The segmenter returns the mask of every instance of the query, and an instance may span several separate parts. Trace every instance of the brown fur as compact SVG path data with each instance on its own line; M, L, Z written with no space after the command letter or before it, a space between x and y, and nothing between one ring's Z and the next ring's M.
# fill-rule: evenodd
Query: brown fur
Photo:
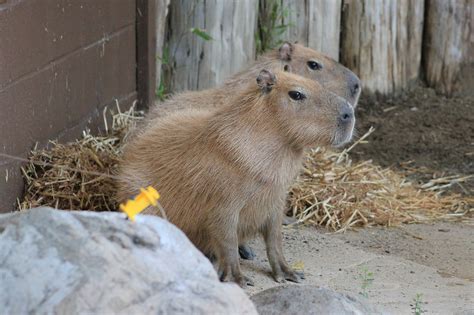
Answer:
M284 70L285 66L289 66L289 71L296 74L315 80L328 90L345 99L356 108L361 89L361 83L357 76L352 72L331 58L321 53L298 44L285 43L278 49L276 49L262 56L252 65L248 68L236 74L226 81L223 85L216 88L200 91L190 91L177 94L166 101L151 107L147 117L147 121L163 116L171 112L185 108L207 108L220 107L224 105L231 94L235 92L238 87L245 87L245 83L250 79L254 79L259 73L261 69L268 69L272 71ZM308 66L308 61L316 61L322 64L323 68L319 70L311 70ZM359 88L355 90L356 84Z
M350 140L354 124L353 109L346 101L322 88L318 83L290 73L277 72L277 80L271 72L262 71L257 78L258 85L252 79L234 95L229 97L227 104L215 110L182 110L162 118L159 123L148 125L142 133L127 144L121 166L118 196L121 201L135 195L141 187L152 185L161 193L161 200L170 221L184 231L189 238L203 253L216 255L222 280L232 279L242 285L251 281L241 274L239 265L238 244L260 233L265 237L268 258L276 281L290 280L298 282L298 278L283 258L281 228L284 207L288 188L298 173L302 163L303 149L308 146L321 145L337 145ZM288 91L298 91L307 95L303 101L295 101L289 97ZM345 113L351 118L344 124L338 118Z

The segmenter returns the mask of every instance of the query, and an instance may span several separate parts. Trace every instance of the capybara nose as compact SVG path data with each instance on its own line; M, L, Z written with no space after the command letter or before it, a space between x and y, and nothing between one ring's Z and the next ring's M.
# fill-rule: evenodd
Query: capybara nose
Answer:
M357 95L359 93L360 89L360 84L357 82L353 84L350 89L351 91L351 93L353 97Z
M348 89L350 94L349 97L353 98L357 98L359 95L361 91L362 86L361 85L360 79L353 73L348 70L348 76L347 80L348 84Z
M354 114L352 109L343 109L339 116L339 120L340 122L345 124L351 122L354 117Z

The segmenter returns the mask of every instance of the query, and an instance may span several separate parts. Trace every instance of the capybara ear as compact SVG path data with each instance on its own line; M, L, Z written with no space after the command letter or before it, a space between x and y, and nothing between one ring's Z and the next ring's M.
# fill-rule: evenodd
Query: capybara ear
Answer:
M276 82L276 77L271 71L264 69L263 68L259 74L256 80L258 85L262 90L262 92L267 93L271 91L273 86Z
M286 61L291 61L292 57L293 50L294 48L292 44L288 42L284 42L279 49L279 55L281 60Z

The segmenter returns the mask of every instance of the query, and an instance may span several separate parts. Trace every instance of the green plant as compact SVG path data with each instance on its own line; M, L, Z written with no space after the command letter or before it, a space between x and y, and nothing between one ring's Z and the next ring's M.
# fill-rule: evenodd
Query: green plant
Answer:
M283 42L281 37L291 24L285 24L284 22L287 18L289 14L289 10L283 8L278 0L261 0L259 3L258 28L255 36L256 48L258 55L270 49L274 48Z
M155 93L155 97L161 101L164 101L166 97L166 89L163 78L163 75L160 76L160 81L159 85L156 89Z
M155 97L159 99L160 101L164 101L166 97L167 89L165 83L164 75L164 71L161 71L160 78L159 86L156 89L155 93ZM169 51L168 46L165 46L161 57L157 56L156 57L157 59L161 61L162 68L163 67L169 67Z
M422 298L422 294L418 293L417 292L416 296L413 301L414 301L414 304L412 306L413 313L416 315L420 315L426 312L423 310L422 305L423 303Z
M198 28L192 28L191 27L190 32L196 35L206 41L213 40L213 39L205 30Z
M369 271L367 267L364 267L361 272L359 276L362 282L361 285L361 291L358 293L360 294L366 298L368 298L368 289L372 284L375 278L374 277L374 273Z

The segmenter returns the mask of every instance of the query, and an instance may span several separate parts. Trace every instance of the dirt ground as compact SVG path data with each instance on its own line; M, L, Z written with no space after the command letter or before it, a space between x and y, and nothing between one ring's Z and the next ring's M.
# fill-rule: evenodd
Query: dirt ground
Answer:
M435 268L439 274L446 278L455 277L474 282L474 225L461 224L457 223L440 222L431 224L420 224L406 225L395 228L371 228L348 232L344 234L335 234L334 237L344 241L352 246L378 254L399 257L427 266Z
M416 173L412 175L413 179L424 181L437 177L459 174L474 175L474 97L463 97L447 98L438 95L431 89L417 85L412 91L404 93L394 98L378 101L372 98L362 97L356 112L357 120L357 128L359 135L364 134L372 125L377 130L368 137L368 143L358 145L353 152L352 157L357 160L371 159L382 166L392 166L401 170L416 169ZM474 194L474 179L466 183L452 187L455 191L467 194Z
M373 273L373 279L366 290L368 301L393 314L413 314L414 299L421 293L421 307L429 314L474 314L474 220L461 223L438 222L431 224L406 225L394 228L375 227L351 231L344 234L333 234L322 228L302 227L294 229L285 229L284 248L288 261L296 267L303 267L306 277L304 283L328 287L338 291L361 295L363 284L363 274L369 272ZM437 95L433 90L419 86L410 91L391 99L381 100L362 98L356 114L358 134L362 135L373 125L377 130L368 138L369 142L355 147L351 157L356 160L371 160L383 166L390 166L409 175L411 179L423 182L435 177L459 174L474 175L474 98L446 98ZM255 279L255 286L246 289L250 295L278 284L270 278L270 270L262 241L256 241L252 243L258 257L252 261L242 261L243 272ZM469 195L474 194L474 180L451 187L451 191Z
M285 229L284 251L289 263L295 267L303 267L305 278L302 283L327 287L337 291L360 296L365 292L367 296L367 301L385 312L392 314L413 314L414 299L421 293L421 305L426 314L472 314L474 310L474 268L472 268L474 259L474 226L446 223L438 223L431 225L410 225L397 228L371 228L340 234L330 234L325 230L312 227L301 227L297 229ZM273 281L270 275L270 269L262 241L258 240L251 243L257 255L254 261L242 261L242 271L254 280L255 286L245 288L250 295L280 284ZM364 274L373 273L373 279L364 290Z

